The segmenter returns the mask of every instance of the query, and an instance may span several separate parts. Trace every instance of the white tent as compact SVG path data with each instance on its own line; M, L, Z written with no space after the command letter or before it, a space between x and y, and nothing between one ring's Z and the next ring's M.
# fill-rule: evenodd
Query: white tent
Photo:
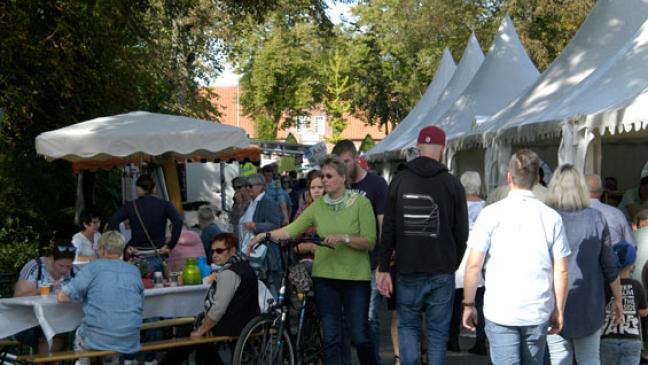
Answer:
M447 161L449 166L456 174L469 169L475 169L475 166L456 166L453 160L455 156L451 143L452 140L464 135L472 129L476 119L482 116L489 116L501 109L531 85L538 78L539 73L526 53L520 41L510 17L506 14L484 61L470 83L448 111L435 124L444 129L448 140ZM483 164L483 155L479 159L480 168Z
M453 76L434 107L426 114L419 119L418 123L412 124L409 128L399 135L398 139L385 150L386 157L390 159L397 160L401 159L405 150L416 138L420 129L425 126L435 123L453 104L471 81L484 60L484 55L473 32L469 39L461 59Z
M99 161L117 158L136 158L141 155L156 156L167 154L172 157L189 157L199 155L204 158L213 159L220 153L230 149L248 147L249 141L243 129L213 122L180 116L135 111L130 113L94 119L43 133L36 137L36 152L50 159L65 159L73 162L91 159Z
M648 0L599 0L577 33L560 55L539 78L531 88L472 132L457 139L456 144L462 148L466 148L477 142L487 147L509 149L512 144L529 144L536 141L547 140L572 133L569 129L564 128L566 120L582 115L569 101L588 86L584 82L596 69L604 65L616 55L633 36L648 16ZM501 155L499 161L489 161L499 165L500 177L504 176L505 166L508 158L500 153L492 153L491 156ZM567 162L574 156L564 142L560 154L560 162ZM584 136L584 140L592 140L593 136ZM579 133L590 133L584 130Z
M389 150L391 145L401 137L399 136L413 125L417 125L421 118L425 115L433 108L455 72L456 66L448 49L444 49L442 58L435 74L422 97L415 106L393 131L374 147L367 152L367 157L371 160L381 159L384 151Z

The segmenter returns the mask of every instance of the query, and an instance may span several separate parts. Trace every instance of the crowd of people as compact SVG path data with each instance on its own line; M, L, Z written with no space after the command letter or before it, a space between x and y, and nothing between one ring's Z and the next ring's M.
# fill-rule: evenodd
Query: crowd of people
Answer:
M123 205L108 221L107 230L100 234L101 218L88 210L79 216L80 230L70 241L54 245L51 256L37 258L24 265L14 296L36 295L41 286L51 286L60 302L82 301L85 318L76 333L75 349L113 350L124 355L124 364L133 364L140 345L139 328L142 322L143 289L139 270L121 259L126 256L143 256L149 273L179 271L188 257L204 256L217 272L190 336L238 335L248 321L259 313L257 269L263 266L263 282L276 294L282 275L276 246L259 244L263 239L296 240L295 252L309 267L322 334L323 364L351 364L352 346L361 364L381 364L379 309L384 301L392 312L390 325L395 364L446 364L446 351L461 351L459 339L463 327L477 332L471 354L489 355L493 364L639 364L644 336L642 321L648 314L645 286L648 278L648 176L641 177L638 188L626 192L618 208L601 201L608 191L599 175L584 176L574 165L559 165L548 183L543 182L538 154L525 148L514 153L509 163L506 183L484 198L480 174L471 170L455 178L444 164L445 132L435 125L421 129L416 143L417 156L406 163L389 183L360 163L355 144L347 140L337 143L330 154L300 180L293 172L281 176L275 164L263 166L262 171L233 179L234 202L228 216L229 226L217 222L218 209L206 204L198 209L196 228L186 225L172 204L156 197L154 179L144 174L137 181L138 198ZM169 351L162 361L166 364L180 364L196 349L196 363L221 362L217 348L205 344L201 348ZM43 334L31 329L16 337L35 346L44 346ZM327 248L308 241L317 234ZM145 364L157 364L151 354ZM79 268L76 261L91 261ZM55 340L53 349L62 346Z

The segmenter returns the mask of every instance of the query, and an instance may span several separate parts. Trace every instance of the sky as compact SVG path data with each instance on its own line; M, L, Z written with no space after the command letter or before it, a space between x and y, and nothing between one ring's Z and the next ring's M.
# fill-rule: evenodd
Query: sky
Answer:
M333 2L332 0L327 0L328 5L329 7L327 11L329 17L334 24L338 24L342 21L342 17L348 18L350 15L350 9L353 4L345 4ZM212 86L236 86L240 78L240 75L235 74L231 64L227 63L222 74L214 81Z

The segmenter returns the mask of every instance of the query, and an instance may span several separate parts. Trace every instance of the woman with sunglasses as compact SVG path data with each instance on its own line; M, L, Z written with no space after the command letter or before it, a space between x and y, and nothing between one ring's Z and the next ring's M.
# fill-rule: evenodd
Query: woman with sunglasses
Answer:
M295 238L304 233L311 227L315 227L319 235L324 237L323 242L332 248L316 247L312 275L317 309L323 334L324 364L340 364L347 356L342 353L342 312L349 327L351 340L355 347L361 364L375 364L374 349L369 333L368 316L371 275L369 257L369 251L373 249L376 238L375 216L369 200L355 192L346 189L349 182L347 168L343 161L336 157L329 156L323 159L320 164L325 195L311 204L293 223L282 228L258 235L252 241L251 248L265 237L282 240Z
M60 243L54 245L50 256L44 256L38 257L27 262L20 271L19 278L14 291L14 297L33 296L39 295L40 288L46 286L50 286L50 292L56 292L60 289L62 284L67 282L73 277L76 270L73 265L76 253L76 248L70 243ZM22 332L15 336L17 339L25 344L38 349L38 353L44 353L49 351L48 344L39 326ZM57 336L53 340L52 351L57 351L62 349L64 344L64 339Z
M244 257L238 252L238 243L236 237L230 233L222 233L215 236L211 245L212 258L215 263L221 267L204 300L204 310L197 318L190 336L196 338L207 335L212 336L238 336L248 322L260 313L258 299L258 283L255 272ZM182 364L193 351L197 352L195 364L223 364L218 351L218 347L208 344L200 346L184 348L170 351L161 365L171 365Z

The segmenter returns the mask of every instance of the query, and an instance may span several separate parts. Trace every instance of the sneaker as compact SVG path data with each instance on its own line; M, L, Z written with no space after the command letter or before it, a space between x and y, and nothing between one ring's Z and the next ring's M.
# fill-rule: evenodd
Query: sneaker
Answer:
M146 361L145 360L144 365L158 365L158 364L157 360L153 360L151 361Z
M487 356L488 354L488 352L485 346L474 346L467 351L470 353L476 355L483 356Z
M123 365L138 365L138 364L137 360L124 360L124 361Z

